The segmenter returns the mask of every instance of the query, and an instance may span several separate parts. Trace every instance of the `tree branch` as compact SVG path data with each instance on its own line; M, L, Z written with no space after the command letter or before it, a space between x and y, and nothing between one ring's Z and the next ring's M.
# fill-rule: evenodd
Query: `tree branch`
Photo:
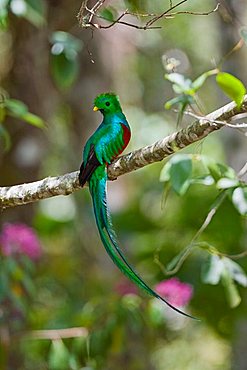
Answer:
M189 0L181 0L174 5L172 1L170 1L170 7L160 14L151 14L153 13L144 14L129 12L127 8L124 12L123 12L114 20L110 20L99 12L106 0L97 0L94 5L90 8L88 5L89 0L83 0L77 17L79 24L82 28L101 29L107 29L119 24L130 27L142 30L154 29L161 28L160 26L153 26L153 24L163 18L171 18L179 14L185 14L201 16L206 16L218 10L220 3L217 3L214 9L204 12L180 11L173 11L181 5L187 2ZM137 18L150 19L144 24L138 24L122 20L126 16L133 16ZM94 21L94 18L100 19L108 22L110 24L104 25Z
M202 117L188 126L150 145L129 153L118 158L108 167L108 176L109 180L115 179L121 175L136 170L152 163L160 161L187 146L204 138L214 131L218 130L224 126L233 118L239 115L247 113L247 94L240 109L237 108L235 103L230 103L224 106L204 117ZM7 187L0 187L0 210L21 205L59 195L68 195L77 190L81 189L78 180L79 171L75 171L58 177L49 177L39 181Z

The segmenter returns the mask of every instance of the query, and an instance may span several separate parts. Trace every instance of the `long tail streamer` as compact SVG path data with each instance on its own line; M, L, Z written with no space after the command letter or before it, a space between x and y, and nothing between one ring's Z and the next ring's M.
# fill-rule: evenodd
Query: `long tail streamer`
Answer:
M182 311L175 307L153 290L149 287L135 271L126 259L120 247L113 229L107 205L106 194L106 187L107 175L102 176L103 169L102 166L99 166L92 175L89 181L89 185L90 191L92 197L95 216L97 225L101 239L106 250L108 254L119 269L131 280L152 296L162 301L178 313L193 319L198 320L198 319ZM99 171L101 172L101 177L96 173Z

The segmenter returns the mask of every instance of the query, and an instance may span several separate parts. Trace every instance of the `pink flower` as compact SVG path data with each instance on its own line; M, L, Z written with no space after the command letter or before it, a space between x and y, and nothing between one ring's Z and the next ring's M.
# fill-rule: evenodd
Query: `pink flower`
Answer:
M123 279L124 280L119 281L115 286L115 290L119 295L123 296L129 294L138 294L138 290L136 286L131 282Z
M3 226L2 231L0 235L0 244L1 250L3 255L7 256L15 254L23 254L27 256L32 260L36 260L40 257L42 252L40 243L36 234L34 230L26 225L21 223L12 224L8 223Z
M178 278L170 278L172 279L164 280L157 284L155 288L158 294L159 294L166 299L170 303L175 306L179 307L186 306L189 302L192 297L193 293L193 287L189 284L181 282Z

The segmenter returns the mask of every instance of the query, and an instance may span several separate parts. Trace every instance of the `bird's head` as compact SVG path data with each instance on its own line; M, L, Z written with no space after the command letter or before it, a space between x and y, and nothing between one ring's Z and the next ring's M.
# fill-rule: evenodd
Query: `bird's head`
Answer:
M122 112L118 96L113 93L103 93L105 94L98 95L95 100L94 102L94 106L93 110L95 111L99 111L98 110L104 115L108 113L111 113Z

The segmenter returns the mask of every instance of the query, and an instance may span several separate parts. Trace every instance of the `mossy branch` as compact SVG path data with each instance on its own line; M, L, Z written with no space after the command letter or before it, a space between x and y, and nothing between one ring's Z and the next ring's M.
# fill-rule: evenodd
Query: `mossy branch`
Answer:
M178 151L206 137L211 133L220 129L225 126L230 125L230 127L239 127L228 123L236 116L247 113L247 94L240 109L237 108L235 103L230 103L224 106L204 117L202 117L186 127L158 141L153 144L139 149L117 158L108 168L108 179L112 180L126 173L131 172L155 162L160 161ZM6 187L0 187L0 210L21 205L59 195L68 195L80 189L78 178L79 171L75 171L58 177L48 177L44 179L30 183L23 184Z

